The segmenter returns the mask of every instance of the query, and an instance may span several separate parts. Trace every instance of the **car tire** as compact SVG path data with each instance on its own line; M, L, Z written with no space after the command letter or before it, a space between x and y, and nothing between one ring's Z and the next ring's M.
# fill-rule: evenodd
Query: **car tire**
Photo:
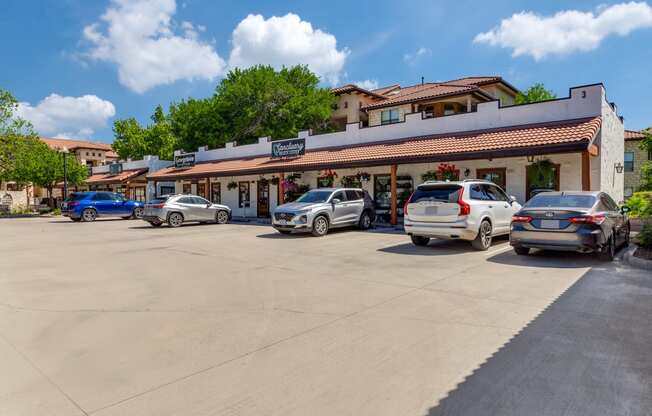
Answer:
M312 229L312 234L317 237L323 237L328 233L329 229L329 223L327 217L323 215L319 215L314 219Z
M82 211L81 218L82 222L94 222L97 217L97 213L94 209L90 208L87 208Z
M160 222L149 221L149 224L154 227L159 227L163 224Z
M491 245L492 239L492 228L491 223L487 220L483 220L480 225L477 236L471 243L473 248L480 251L484 251L488 250Z
M168 217L167 221L169 226L175 228L181 226L184 220L183 215L177 212L173 212L168 215Z
M144 213L144 209L140 207L137 207L133 210L131 218L138 219L142 219Z
M414 245L419 246L427 246L431 238L422 236L411 235L411 240Z
M514 250L517 255L522 255L524 256L529 254L530 250L530 248L524 247L514 247Z
M219 210L216 214L216 223L219 224L226 224L228 221L229 217L228 212L223 210Z
M371 216L370 216L368 211L364 211L361 215L360 220L359 218L358 228L361 230L367 230L371 228L372 221Z
M613 260L615 256L615 248L616 250L613 234L612 235L609 239L606 246L599 252L598 257L601 261L609 262L613 261Z

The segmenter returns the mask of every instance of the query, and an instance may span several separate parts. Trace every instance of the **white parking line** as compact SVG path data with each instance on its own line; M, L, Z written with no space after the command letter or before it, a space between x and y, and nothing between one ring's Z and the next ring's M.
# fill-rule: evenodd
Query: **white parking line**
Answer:
M502 246L493 250L489 251L486 254L485 252L485 256L488 256L503 252L513 249L512 248L508 243L505 247Z

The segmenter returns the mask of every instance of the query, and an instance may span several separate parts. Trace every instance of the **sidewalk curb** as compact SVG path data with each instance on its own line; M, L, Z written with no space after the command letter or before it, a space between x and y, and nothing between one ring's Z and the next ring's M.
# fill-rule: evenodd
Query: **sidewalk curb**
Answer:
M636 249L636 245L631 245L624 254L623 257L624 262L628 264L633 267L645 270L648 270L652 271L652 261L642 259L633 255Z

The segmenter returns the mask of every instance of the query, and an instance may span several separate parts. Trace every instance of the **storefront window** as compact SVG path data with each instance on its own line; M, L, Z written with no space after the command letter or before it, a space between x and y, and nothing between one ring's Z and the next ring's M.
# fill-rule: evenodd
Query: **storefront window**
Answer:
M133 199L137 201L144 202L146 198L145 197L146 192L145 191L145 187L135 187L134 190L134 197Z
M502 188L503 190L506 189L506 168L490 168L486 169L477 169L476 172L477 178L489 181L494 183Z
M250 207L250 184L247 180L246 182L239 182L239 207L242 208L246 208Z
M171 195L175 194L176 191L174 186L160 186L159 191L159 196L166 195Z
M221 203L221 183L217 182L213 182L215 183L211 183L211 198L210 198L212 203L217 203L217 204Z
M191 194L191 184L189 183L184 183L182 189L182 193L185 194Z
M387 220L389 219L391 203L391 177L388 173L381 175L374 175L374 201L379 215ZM403 216L403 206L413 191L413 181L411 176L397 176L397 211L399 216Z
M197 184L197 195L207 198L205 197L209 196L206 194L206 188L205 183L201 182Z

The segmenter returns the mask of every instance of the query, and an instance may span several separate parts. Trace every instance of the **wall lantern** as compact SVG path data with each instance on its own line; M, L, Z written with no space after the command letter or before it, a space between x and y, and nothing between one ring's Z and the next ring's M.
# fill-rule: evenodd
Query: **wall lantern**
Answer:
M469 168L466 168L464 171L464 175L467 179L469 177L471 172Z
M527 162L529 163L533 163L535 158L535 156L533 155L527 155Z
M619 162L617 163L614 164L614 165L616 172L620 174L621 173L623 172L624 166Z

